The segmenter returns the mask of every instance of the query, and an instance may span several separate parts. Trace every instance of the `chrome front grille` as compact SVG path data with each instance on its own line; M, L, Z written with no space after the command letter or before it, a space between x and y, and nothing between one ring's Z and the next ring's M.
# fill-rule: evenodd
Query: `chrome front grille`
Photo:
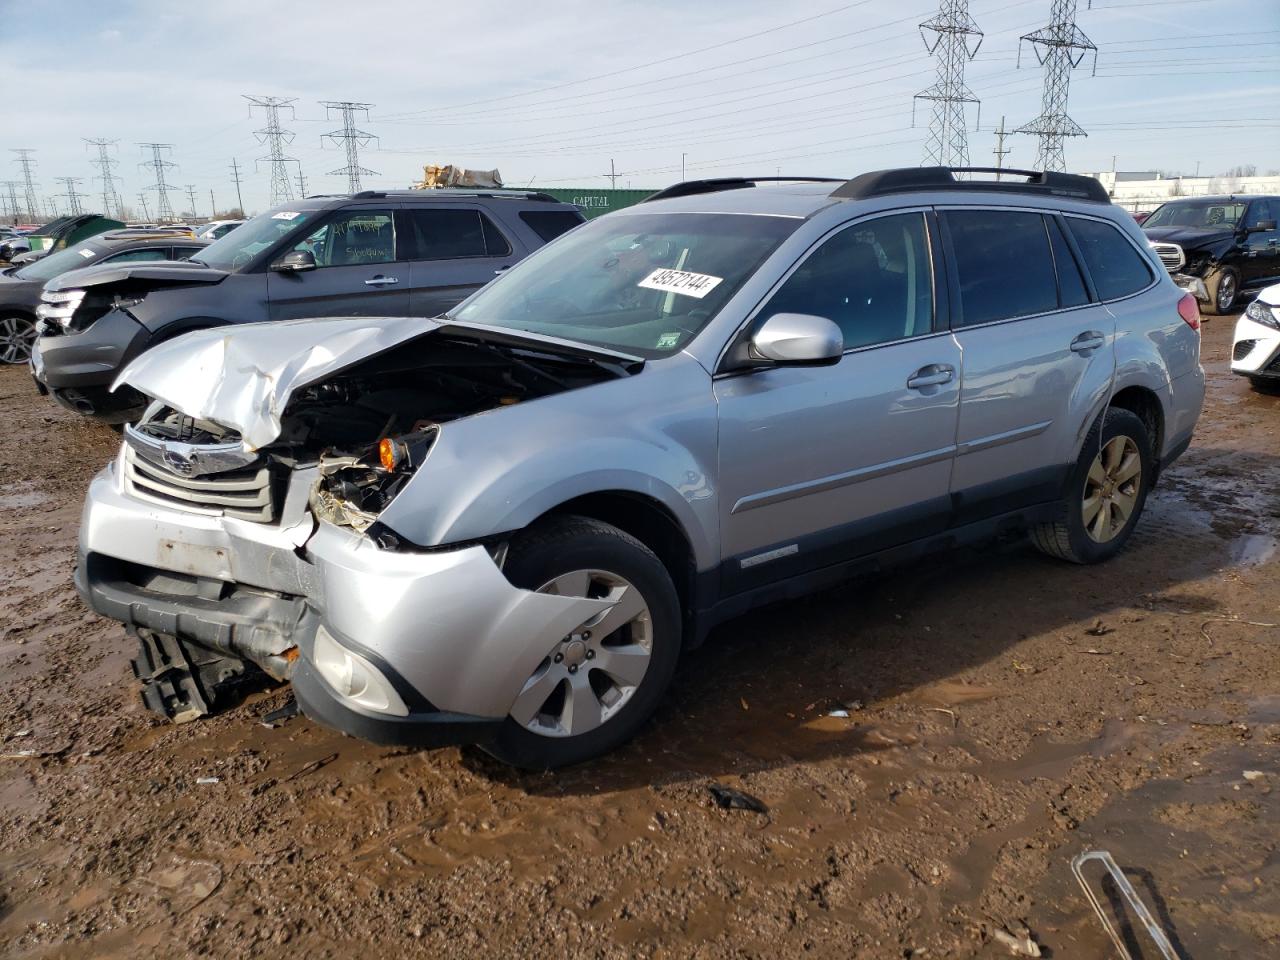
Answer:
M1157 242L1152 244L1157 255L1167 270L1171 273L1177 272L1184 266L1186 262L1183 250L1178 244Z
M124 481L127 492L136 497L195 512L265 523L274 520L275 509L271 471L266 464L254 467L197 477L180 476L168 469L145 458L130 446L126 446L124 457Z

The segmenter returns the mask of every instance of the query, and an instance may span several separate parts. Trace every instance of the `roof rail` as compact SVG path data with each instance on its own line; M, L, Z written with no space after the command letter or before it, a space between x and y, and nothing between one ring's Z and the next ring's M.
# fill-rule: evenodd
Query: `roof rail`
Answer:
M770 177L733 177L686 181L675 184L646 197L642 202L646 202L728 190L754 187L757 183L774 182L810 182L817 183L828 182L837 183L841 182L839 178L795 176L791 177L772 176Z
M1101 183L1092 177L1045 171L1036 171L1011 168L971 167L921 167L893 169L866 173L847 181L830 195L839 199L861 199L898 193L927 190L1002 191L1053 195L1110 204L1111 198ZM1025 181L1011 180L956 180L954 173L987 173L1025 177Z

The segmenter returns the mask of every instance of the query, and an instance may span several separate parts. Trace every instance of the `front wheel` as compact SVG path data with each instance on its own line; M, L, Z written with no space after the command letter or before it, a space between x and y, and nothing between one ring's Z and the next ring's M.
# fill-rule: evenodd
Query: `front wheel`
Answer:
M1239 290L1239 278L1237 272L1231 268L1220 268L1210 276L1206 285L1209 296L1209 302L1205 305L1209 314L1222 315L1231 313L1235 305Z
M1060 515L1056 521L1037 525L1031 530L1033 543L1043 552L1062 560L1083 564L1097 563L1109 559L1120 551L1131 534L1143 509L1153 474L1151 444L1144 422L1131 411L1112 407L1088 433L1077 462L1072 469Z
M582 624L553 645L521 688L497 737L484 749L507 763L527 769L548 769L580 762L604 753L629 740L656 708L674 673L681 645L680 603L669 573L656 555L637 539L615 527L590 518L562 517L537 525L512 541L503 570L514 585L542 593L613 600L613 606Z
M9 364L21 364L28 361L36 338L35 323L30 318L19 316L7 316L0 318L0 363Z

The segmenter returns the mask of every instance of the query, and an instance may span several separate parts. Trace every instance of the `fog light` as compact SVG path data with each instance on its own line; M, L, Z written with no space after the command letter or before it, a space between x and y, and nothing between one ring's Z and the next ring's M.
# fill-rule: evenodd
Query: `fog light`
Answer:
M322 625L317 632L313 653L313 663L328 685L342 698L367 710L398 716L408 716L408 710L400 696L384 675L366 659L342 646Z

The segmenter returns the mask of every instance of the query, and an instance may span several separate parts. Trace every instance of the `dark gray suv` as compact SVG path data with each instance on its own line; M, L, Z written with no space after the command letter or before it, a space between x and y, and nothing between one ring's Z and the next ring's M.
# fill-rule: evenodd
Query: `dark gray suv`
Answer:
M310 317L437 316L553 238L584 221L580 210L544 194L521 191L437 191L366 192L294 201L253 218L184 263L125 265L75 271L52 280L44 290L45 316L50 317L32 351L31 366L39 387L72 410L116 424L135 419L145 405L140 394L126 387L111 391L115 378L127 363L155 344L192 330L236 324Z

